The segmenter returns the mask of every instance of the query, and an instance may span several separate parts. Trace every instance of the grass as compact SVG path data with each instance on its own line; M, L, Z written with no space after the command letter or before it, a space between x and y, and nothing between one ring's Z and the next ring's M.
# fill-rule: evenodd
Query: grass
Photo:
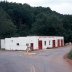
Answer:
M72 49L68 54L68 58L72 60Z

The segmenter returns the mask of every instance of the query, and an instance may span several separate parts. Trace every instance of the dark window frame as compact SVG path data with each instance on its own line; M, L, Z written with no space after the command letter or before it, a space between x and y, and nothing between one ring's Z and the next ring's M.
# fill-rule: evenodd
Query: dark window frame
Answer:
M44 45L46 46L46 41L44 41Z
M50 44L50 39L49 41L49 46Z

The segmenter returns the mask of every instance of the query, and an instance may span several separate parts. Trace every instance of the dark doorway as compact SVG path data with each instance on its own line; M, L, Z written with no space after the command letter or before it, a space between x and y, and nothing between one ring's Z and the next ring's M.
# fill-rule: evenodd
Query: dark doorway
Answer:
M60 40L58 40L58 47L60 47Z
M42 49L42 40L39 40L38 43L38 48L41 49Z
M30 45L30 48L33 52L34 45L32 42Z
M64 41L62 39L61 41L61 45L63 48L64 44Z
M53 40L53 47L57 47L55 45L55 40Z

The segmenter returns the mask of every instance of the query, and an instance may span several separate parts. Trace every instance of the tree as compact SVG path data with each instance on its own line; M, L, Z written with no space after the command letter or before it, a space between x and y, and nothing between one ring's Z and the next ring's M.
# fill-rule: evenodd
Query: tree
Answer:
M61 35L60 33L62 33L62 31L59 30L62 30L63 29L63 25L60 20L53 16L47 16L47 14L42 13L40 14L36 17L36 20L35 23L33 23L31 31L34 35L51 35L54 36L54 35ZM60 32L59 32L60 31Z
M1 6L0 8L0 38L10 37L15 35L16 29L16 27L13 23L8 15L2 8Z
M65 38L65 42L70 42L68 41L72 42L72 15L63 15L54 11L53 11L48 7L40 7L42 6L38 7L32 7L29 5L28 4L14 3L10 2L12 3L6 2L0 2L0 6L2 7L2 9L0 8L1 12L0 10L0 37L6 37L15 36L13 35L17 36L21 36L34 35L46 35L50 36L48 35L55 36L64 36ZM16 30L16 34L15 32Z

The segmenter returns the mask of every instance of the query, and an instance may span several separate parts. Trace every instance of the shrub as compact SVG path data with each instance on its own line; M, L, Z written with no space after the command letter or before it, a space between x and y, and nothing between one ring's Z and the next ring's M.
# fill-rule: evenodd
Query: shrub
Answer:
M68 54L68 58L71 59L72 59L72 49Z

